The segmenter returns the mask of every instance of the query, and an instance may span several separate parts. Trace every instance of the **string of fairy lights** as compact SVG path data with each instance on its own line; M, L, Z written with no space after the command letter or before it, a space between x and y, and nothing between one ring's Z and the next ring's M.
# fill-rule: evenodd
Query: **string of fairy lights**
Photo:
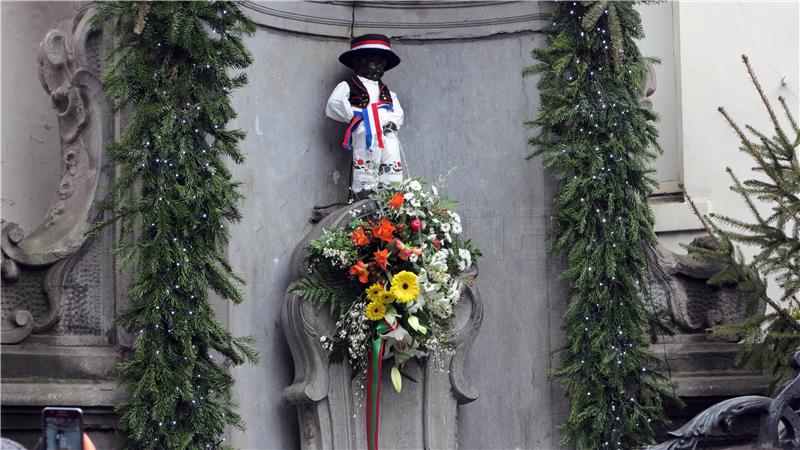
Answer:
M539 83L545 114L530 124L544 128L556 124L531 142L542 147L531 155L544 154L546 167L555 167L563 180L556 198L560 198L563 217L555 216L563 231L553 239L569 256L565 277L570 281L571 297L567 310L567 349L562 367L553 372L567 383L572 411L567 423L568 437L582 448L625 448L637 443L630 427L649 428L661 402L640 404L638 387L625 380L635 372L641 377L655 376L643 361L653 362L648 356L644 330L646 313L641 299L649 298L646 254L641 246L651 233L645 206L639 209L639 198L645 198L649 190L646 172L638 172L654 152L631 143L631 135L642 130L634 128L633 120L650 120L640 107L633 90L643 78L645 66L639 58L622 58L620 65L612 61L614 50L625 55L624 45L636 45L618 35L613 39L607 25L619 18L610 15L627 14L626 6L612 2L557 3L548 40L557 48L533 51L547 73ZM596 412L593 422L608 424L608 428L594 425L589 430L579 417L590 405ZM612 372L614 380L604 380L596 374ZM626 16L626 27L639 17ZM638 142L655 141L649 134ZM600 13L595 9L599 3L606 7ZM547 136L555 136L556 143L549 142ZM562 104L552 100L563 98ZM630 115L635 107L636 118Z

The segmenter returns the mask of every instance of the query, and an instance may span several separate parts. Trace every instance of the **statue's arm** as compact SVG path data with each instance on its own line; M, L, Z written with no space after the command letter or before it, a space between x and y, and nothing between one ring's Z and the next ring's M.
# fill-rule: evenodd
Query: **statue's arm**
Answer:
M344 81L338 84L328 99L325 112L327 117L337 121L348 123L350 122L354 115L352 107L349 101L349 85Z
M404 118L403 110L396 93L392 92L391 93L393 105L393 111L391 111L389 115L388 120L396 125L396 129L398 129L402 126Z

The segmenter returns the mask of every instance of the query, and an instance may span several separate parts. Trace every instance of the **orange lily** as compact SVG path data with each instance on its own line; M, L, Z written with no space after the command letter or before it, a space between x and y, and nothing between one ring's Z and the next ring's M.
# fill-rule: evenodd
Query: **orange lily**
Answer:
M368 283L368 279L369 273L365 264L362 260L358 260L358 262L352 266L351 266L349 270L349 274L354 276L358 275L359 282L364 283L364 284Z
M389 252L388 249L384 249L373 253L376 262L384 271L387 269L388 257Z
M404 197L402 193L398 192L396 192L388 202L388 205L393 208L398 209L401 207L404 201Z
M373 236L377 238L387 242L391 242L394 238L393 233L396 227L390 223L390 221L386 219L382 219L380 225L372 227L371 229Z
M351 235L351 239L353 243L357 246L361 246L368 245L370 242L369 238L366 235L363 228L359 227L359 228L353 231Z

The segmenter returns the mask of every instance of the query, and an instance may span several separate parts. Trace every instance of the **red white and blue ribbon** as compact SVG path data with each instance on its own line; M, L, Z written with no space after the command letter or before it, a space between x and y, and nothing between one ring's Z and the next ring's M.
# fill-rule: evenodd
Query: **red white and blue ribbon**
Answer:
M384 355L384 340L381 336L395 329L387 320L383 320L376 325L377 336L370 342L368 359L367 372L366 398L368 410L365 412L366 420L366 433L368 450L379 450L379 440L378 436L379 432L380 410L380 390L382 367L382 362Z
M383 102L378 102L369 105L365 108L361 108L353 107L354 115L346 131L342 144L345 149L352 152L352 140L355 129L360 123L364 124L366 135L366 148L371 151L375 142L380 149L384 148L382 127L379 118L379 109L393 111L393 105Z

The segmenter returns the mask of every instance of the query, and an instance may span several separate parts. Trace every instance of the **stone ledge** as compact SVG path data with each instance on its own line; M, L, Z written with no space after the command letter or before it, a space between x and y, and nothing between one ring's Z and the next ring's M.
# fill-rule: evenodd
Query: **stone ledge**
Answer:
M548 7L538 2L509 1L433 1L348 2L344 1L322 2L282 2L242 1L241 5L249 17L258 25L262 27L324 37L347 39L351 36L371 32L380 32L398 40L407 39L421 40L440 39L478 39L500 34L532 32L541 28L550 15Z
M116 365L121 361L120 348L112 346L79 347L57 346L25 343L13 345L3 345L0 355L0 361L3 379L10 378L16 378L21 379L33 377L49 378L55 376L67 379L112 379L116 377Z
M688 202L663 202L665 203L653 202L651 198L650 204L655 221L653 230L657 233L680 232L703 230L703 226L693 212ZM707 214L711 212L712 208L711 201L699 199L694 202L701 214Z
M53 379L42 381L27 379L12 379L4 378L0 387L0 393L3 407L12 406L29 406L42 407L50 405L78 405L82 407L112 407L127 398L127 394L117 381L100 381L65 379Z
M676 393L681 397L734 397L744 395L766 395L770 384L769 379L759 374L742 374L708 375L672 373L671 379L677 383Z

